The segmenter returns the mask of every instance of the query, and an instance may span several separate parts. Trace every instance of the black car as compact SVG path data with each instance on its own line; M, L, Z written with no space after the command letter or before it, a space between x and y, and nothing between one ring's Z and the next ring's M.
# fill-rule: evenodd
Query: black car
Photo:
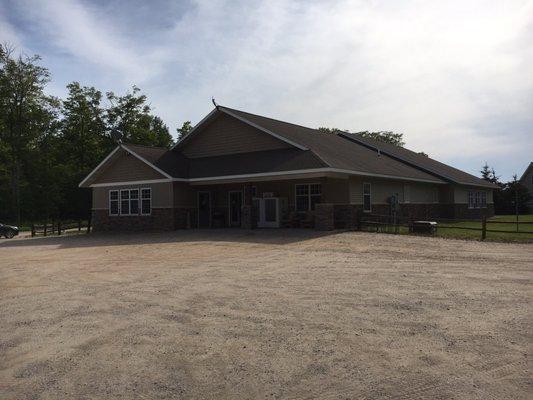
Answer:
M0 236L4 236L6 238L10 239L19 234L19 228L15 226L5 225L0 223Z

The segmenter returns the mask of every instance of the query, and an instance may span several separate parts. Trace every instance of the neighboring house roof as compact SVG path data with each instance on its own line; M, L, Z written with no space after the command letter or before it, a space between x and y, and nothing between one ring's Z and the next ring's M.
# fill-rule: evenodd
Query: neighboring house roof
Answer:
M530 162L530 163L520 178L519 181L523 181L526 177L530 170L533 169L533 162Z
M358 135L345 133L324 133L314 129L261 116L222 106L218 106L193 128L191 132L170 150L159 148L127 144L120 146L168 178L179 180L190 180L244 175L289 172L326 171L437 183L443 184L449 182L468 185L491 187L496 186L472 175L403 148L362 138ZM287 143L291 144L291 148L227 155L196 158L187 158L180 150L207 125L221 114L229 115L261 131ZM116 150L97 167L79 186L86 185L92 175L105 163Z

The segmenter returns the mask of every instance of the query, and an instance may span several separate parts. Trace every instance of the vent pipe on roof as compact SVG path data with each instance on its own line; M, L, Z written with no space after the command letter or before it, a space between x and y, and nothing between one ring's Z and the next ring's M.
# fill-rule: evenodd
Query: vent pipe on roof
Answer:
M377 150L378 157L381 156L381 152L379 148Z

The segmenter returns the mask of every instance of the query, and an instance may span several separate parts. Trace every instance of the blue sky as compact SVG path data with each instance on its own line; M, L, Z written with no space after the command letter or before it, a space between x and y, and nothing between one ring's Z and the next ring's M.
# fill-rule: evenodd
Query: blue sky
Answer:
M147 94L156 114L162 117L173 132L185 120L198 121L212 109L211 96L224 105L312 127L327 126L350 130L391 130L404 133L408 147L477 175L486 160L505 180L524 170L533 157L533 1L281 1L238 1L204 0L174 1L0 0L0 41L10 42L26 53L40 53L53 78L48 90L52 95L65 96L65 84L75 80L102 90L123 93L135 83Z

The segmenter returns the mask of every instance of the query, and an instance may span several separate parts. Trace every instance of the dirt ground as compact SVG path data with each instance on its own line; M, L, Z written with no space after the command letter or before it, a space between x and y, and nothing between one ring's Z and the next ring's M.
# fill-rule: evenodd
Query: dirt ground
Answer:
M289 399L524 399L533 397L533 380L531 371L533 252L532 244L503 244L366 233L322 234L310 231L222 231L91 235L0 240L0 399L223 399L276 398Z

